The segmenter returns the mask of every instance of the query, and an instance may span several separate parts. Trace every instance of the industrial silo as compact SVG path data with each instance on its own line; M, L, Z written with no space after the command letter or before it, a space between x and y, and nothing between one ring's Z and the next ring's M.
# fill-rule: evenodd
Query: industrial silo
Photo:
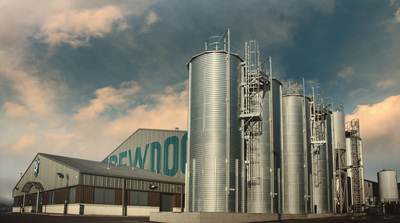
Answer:
M397 175L396 171L387 169L385 169L379 172L378 173L378 179L379 193L381 202L386 202L384 203L399 201L399 197L397 185Z
M310 99L304 95L294 94L285 94L282 99L282 109L283 117L282 121L283 125L283 140L282 171L283 175L282 180L282 205L283 203L282 209L283 213L294 214L304 214L308 212L308 204L309 188L308 177L310 173L309 162L310 145L309 136L309 117L310 113L309 108Z
M313 159L312 163L313 167L313 208L314 213L321 214L332 212L332 201L333 195L332 191L333 177L333 163L332 140L332 129L331 112L325 109L321 108L317 108L312 112L316 112L315 119L314 123L312 128L313 134L316 137L313 145L312 152Z
M347 194L345 190L347 187L347 171L343 168L347 165L346 156L346 152L345 123L344 114L342 109L338 109L332 113L332 132L333 140L332 138L333 153L334 161L333 159L335 179L333 189L334 193L333 201L336 213L341 213L347 211L347 201L348 197L345 195Z
M263 109L261 113L262 123L260 138L260 152L257 154L259 162L257 163L251 163L253 169L258 168L255 172L258 173L259 182L248 187L247 192L247 212L252 213L278 213L278 204L279 180L278 171L281 167L281 136L281 107L282 87L282 83L275 79L272 79L272 84L267 86L264 92L264 96L262 104Z
M226 36L210 38L206 45L206 51L193 57L188 64L189 74L189 106L188 129L188 168L186 180L187 190L186 206L188 211L195 212L226 212L239 211L242 200L241 153L241 137L239 115L239 87L241 71L239 65L243 60L236 54L231 53L230 49L229 30Z

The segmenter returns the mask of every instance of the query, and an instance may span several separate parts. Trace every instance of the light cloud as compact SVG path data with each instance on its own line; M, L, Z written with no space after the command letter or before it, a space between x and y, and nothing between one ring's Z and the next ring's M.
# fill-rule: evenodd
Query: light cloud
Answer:
M343 78L350 78L354 73L353 68L351 67L347 67L345 68L340 72L338 73L338 77Z
M400 122L400 95L396 95L387 98L383 101L379 103L371 105L358 105L356 110L353 113L346 116L347 122L357 117L360 121L360 132L363 143L365 156L369 158L373 157L380 160L374 160L374 162L378 162L385 161L389 165L397 164L396 168L398 168L398 159L400 156L400 137L399 139L400 131L398 126Z
M118 31L128 27L127 24L122 21L123 15L121 11L116 7L112 6L108 6L103 8L81 11L72 11L51 15L40 28L40 33L36 35L36 37L53 46L62 43L67 43L74 47L77 47L85 44L89 42L90 38L95 37L102 37L106 34L111 32L115 23L119 27Z
M109 108L113 106L121 105L127 101L127 97L132 96L141 88L137 83L133 81L123 82L118 90L112 87L106 87L96 90L95 95L96 93L96 98L91 100L89 105L80 109L79 110L78 114L74 115L72 119L82 121L87 120L91 120L95 118L104 111Z
M152 11L151 10L146 19L146 23L149 25L150 25L158 21L159 19L156 13Z
M35 68L23 65L20 58L26 56L22 53L14 54L0 51L0 81L8 83L7 87L15 94L11 99L19 102L7 100L9 101L2 107L7 110L7 115L12 116L26 114L28 110L30 115L46 115L52 112L54 108L53 103L55 97L54 84L51 80L46 80L37 76ZM13 115L11 112L17 112ZM58 84L62 86L62 83Z
M188 94L188 81L186 81L172 86L168 86L162 94L155 94L150 96L155 100L155 104L144 104L128 111L128 115L119 118L111 122L109 127L107 129L107 135L115 136L128 135L133 129L142 128L169 129L173 129L178 126L181 129L187 129L187 116Z
M21 153L28 149L32 149L30 148L35 145L36 141L36 136L31 134L23 134L12 148L13 151L16 152Z
M379 88L383 88L383 89L391 87L396 86L396 82L393 80L381 80L377 82L376 87Z
M7 116L5 117L9 117L13 118L18 117L25 116L29 115L29 111L27 110L25 106L15 103L7 101L6 101L3 106L3 110L4 108L6 111L5 115Z
M394 17L395 15L394 21L396 22L400 22L400 8L397 8L399 9L395 12Z

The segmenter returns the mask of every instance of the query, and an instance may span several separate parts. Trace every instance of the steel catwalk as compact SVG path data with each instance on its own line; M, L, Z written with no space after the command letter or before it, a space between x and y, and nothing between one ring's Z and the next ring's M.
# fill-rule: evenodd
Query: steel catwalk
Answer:
M282 92L281 94L282 83L273 78L272 86L268 86L264 93L264 97L262 105L263 109L261 114L262 120L262 130L260 138L260 148L259 158L260 162L259 165L254 165L254 168L259 168L258 172L260 173L260 184L249 187L247 191L247 207L249 213L278 213L278 171L281 167L281 102Z
M188 156L188 175L186 179L188 187L187 210L193 212L231 212L238 208L237 205L242 202L241 175L241 139L239 115L239 99L240 69L239 64L243 61L240 57L222 50L207 51L192 58L188 65L189 69L189 108L188 139L189 143Z
M309 154L311 145L309 139L309 104L310 100L306 96L295 94L283 95L282 103L283 121L283 165L282 169L283 175L282 179L283 197L283 213L294 214L303 214L307 212L308 208L307 202L308 194L308 176L310 172L309 165Z

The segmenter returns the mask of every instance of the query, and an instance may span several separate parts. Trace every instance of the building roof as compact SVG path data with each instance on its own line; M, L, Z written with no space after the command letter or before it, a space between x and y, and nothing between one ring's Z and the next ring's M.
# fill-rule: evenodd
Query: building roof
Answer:
M53 155L49 154L39 153L38 155L45 157L55 162L59 163L75 170L83 174L87 174L111 177L133 179L161 182L184 184L184 180L181 180L177 178L164 175L138 168L134 168L126 166L118 166L111 164L104 163L96 161L87 160L75 158Z

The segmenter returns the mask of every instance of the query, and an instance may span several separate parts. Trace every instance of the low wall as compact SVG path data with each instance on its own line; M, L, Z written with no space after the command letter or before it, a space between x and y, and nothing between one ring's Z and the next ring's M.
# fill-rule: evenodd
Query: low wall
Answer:
M99 215L118 216L122 216L122 205L113 205L91 204L85 204L76 203L72 204L67 204L67 214L79 215L82 210L84 215ZM138 206L127 206L127 216L138 216L149 217L151 212L159 212L160 207ZM64 214L64 204L54 204L50 205L42 205L42 213L59 214ZM34 206L24 206L24 212L31 212L33 207ZM20 212L20 207L13 207L12 212ZM173 208L173 212L180 212L182 208Z

